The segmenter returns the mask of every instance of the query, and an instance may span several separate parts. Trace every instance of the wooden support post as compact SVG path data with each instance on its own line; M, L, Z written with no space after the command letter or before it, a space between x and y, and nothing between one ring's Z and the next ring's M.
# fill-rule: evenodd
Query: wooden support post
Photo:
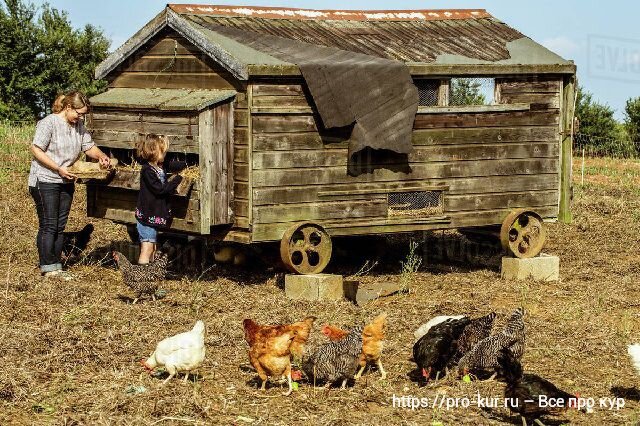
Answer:
M571 171L572 157L572 147L573 141L572 126L574 114L575 81L575 75L564 78L562 94L561 125L560 145L561 151L560 194L558 220L563 223L571 223L572 219L571 208L572 170Z
M200 192L200 233L206 235L210 234L210 230L212 218L212 209L213 195L212 191L215 185L214 178L214 147L214 109L208 109L201 112L199 116L199 160L201 187Z

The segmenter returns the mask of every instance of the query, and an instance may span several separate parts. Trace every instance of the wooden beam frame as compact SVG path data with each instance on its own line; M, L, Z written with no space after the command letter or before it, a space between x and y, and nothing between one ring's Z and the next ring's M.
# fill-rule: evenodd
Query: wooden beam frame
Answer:
M470 113L493 112L518 111L526 111L530 110L530 104L526 103L516 103L514 104L482 105L472 105L450 106L422 106L418 107L417 114L457 113Z
M560 142L561 153L560 174L560 192L558 220L563 223L570 224L572 220L571 205L572 179L572 168L573 120L575 109L576 77L573 75L564 78L562 90L561 121Z
M200 234L207 235L211 233L213 195L212 191L214 187L214 168L217 166L214 163L214 108L210 108L201 112L199 116L199 141L200 145L199 160L200 178L201 182L200 203Z
M497 64L493 63L489 64L444 64L406 63L412 76L444 77L445 78L455 76L497 76L514 75L537 74L566 74L573 75L576 71L576 65L571 63L565 64ZM248 76L257 77L300 76L301 72L297 65L248 65Z

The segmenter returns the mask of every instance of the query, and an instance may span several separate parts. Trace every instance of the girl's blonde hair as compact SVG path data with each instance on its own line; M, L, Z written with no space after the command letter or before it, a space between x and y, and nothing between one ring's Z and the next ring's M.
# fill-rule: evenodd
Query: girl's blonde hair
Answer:
M169 145L168 141L165 137L154 134L146 134L138 139L136 146L136 154L138 157L147 161L156 161L158 158L158 152L167 152Z
M53 113L58 113L62 111L67 107L70 107L74 109L80 109L86 107L90 107L90 103L87 98L82 92L76 91L72 91L65 94L58 95L53 104L52 109Z

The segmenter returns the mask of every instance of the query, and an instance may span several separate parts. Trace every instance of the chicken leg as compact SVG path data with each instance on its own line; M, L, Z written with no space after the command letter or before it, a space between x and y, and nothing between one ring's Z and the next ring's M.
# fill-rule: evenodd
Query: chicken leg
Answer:
M381 359L378 359L377 362L378 369L380 370L381 376L381 380L385 380L386 378L386 372L383 367L382 364Z
M356 374L354 377L355 380L358 380L362 375L366 367L366 364L363 364L360 369Z
M282 394L285 396L289 396L292 392L293 390L291 373L290 368L287 375L286 375L288 386L288 391Z
M167 365L165 365L166 370L169 372L169 376L163 381L162 386L166 385L166 383L172 379L176 374L177 373L177 369L175 367Z

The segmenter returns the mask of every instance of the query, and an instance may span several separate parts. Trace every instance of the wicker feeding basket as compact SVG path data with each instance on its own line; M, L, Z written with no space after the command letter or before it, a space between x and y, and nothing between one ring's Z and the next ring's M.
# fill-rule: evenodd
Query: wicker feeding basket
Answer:
M99 163L93 162L77 161L67 170L72 174L79 179L84 180L94 179L99 180L104 180L110 177L110 176L115 170L118 160L113 158L110 161L110 166L106 168L101 167Z

